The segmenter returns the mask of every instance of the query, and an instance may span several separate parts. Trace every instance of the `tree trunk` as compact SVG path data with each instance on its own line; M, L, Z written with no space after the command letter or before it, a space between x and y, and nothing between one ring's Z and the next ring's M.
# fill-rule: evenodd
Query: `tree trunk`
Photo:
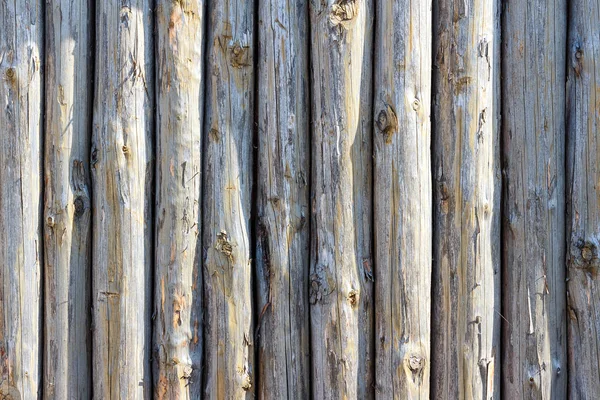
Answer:
M308 2L301 0L292 7L285 3L259 1L258 123L257 242L256 262L257 276L257 305L259 334L256 338L259 370L258 397L262 399L308 399L310 372L308 281L309 269L309 221L310 216L308 179L310 171L308 48Z
M161 0L157 2L157 82L157 178L155 294L154 347L155 399L195 399L201 393L202 337L202 287L200 233L201 217L201 162L203 110L203 60L204 5L202 0L188 0L180 2Z
M91 336L90 332L91 200L89 157L91 130L91 104L93 91L89 89L92 78L92 60L90 26L91 20L91 1L75 2L67 0L55 0L47 3L46 22L46 52L47 60L46 79L45 184L45 230L44 234L45 254L45 277L44 372L44 399L64 399L71 398L86 399L91 397Z
M311 1L310 11L312 74L312 187L311 250L309 299L311 307L312 393L314 399L373 398L373 350L372 229L372 107L372 50L373 4L370 0L362 1L329 0L325 2Z
M508 2L504 10L503 45L503 137L505 190L503 228L503 280L504 316L506 320L503 331L503 397L513 399L545 399L566 398L566 321L565 298L565 205L564 201L565 123L565 92L566 0L545 0L525 1Z
M0 293L0 398L37 399L41 394L41 292L42 240L41 142L42 138L43 32L43 19L44 13L42 1L0 2L0 183L0 279L2 283Z
M598 279L600 239L600 189L598 185L600 178L599 140L600 122L600 46L600 5L597 0L570 1L567 55L567 144L567 257L567 287L569 363L569 375L568 391L570 399L595 399L600 391L600 363L598 359L600 352L600 291L597 286Z
M500 17L499 1L494 0L453 1L434 2L434 120L433 165L434 193L432 360L432 399L476 398L500 399L500 289L500 202L501 186L499 145L500 89L499 73Z
M93 397L103 399L150 398L152 385L150 369L152 276L152 210L154 106L153 91L154 86L153 65L154 56L153 33L153 15L150 8L150 0L131 0L127 6L119 0L105 0L96 3L96 75L91 163L93 192L93 289L92 300L94 329L93 334Z
M205 373L204 394L207 399L250 399L254 397L254 343L250 220L253 166L252 157L254 73L253 69L254 3L248 0L221 0L209 6L209 22L207 46L207 93L206 98L204 198L203 233L205 308Z
M378 20L375 44L374 144L375 148L375 233L376 335L376 385L378 398L429 398L430 356L431 266L432 213L430 136L431 44L431 2L394 2L378 0L376 12Z

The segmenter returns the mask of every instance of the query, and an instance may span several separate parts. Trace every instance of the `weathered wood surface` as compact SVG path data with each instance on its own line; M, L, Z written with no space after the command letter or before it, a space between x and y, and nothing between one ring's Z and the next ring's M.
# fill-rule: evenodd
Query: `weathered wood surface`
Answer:
M152 245L153 166L154 102L153 93L154 72L153 16L150 0L132 0L125 5L121 0L106 0L96 3L95 98L93 108L93 132L91 149L93 241L92 305L93 309L93 395L99 399L149 399L152 394L152 381L150 368L153 246Z
M371 114L373 1L350 2L332 0L325 2L310 1L312 83L312 99L311 250L309 293L311 319L312 397L322 399L357 398L364 399L373 398L373 357L372 222L372 121Z
M600 291L598 287L598 270L600 266L600 190L598 186L600 179L599 139L600 134L600 45L600 4L597 0L569 1L569 10L567 56L567 190L566 202L567 216L567 286L568 356L569 374L568 391L570 399L595 399L600 392Z
M91 132L92 73L91 20L91 1L75 2L67 0L55 0L46 3L46 40L45 121L44 198L44 279L45 283L44 354L44 399L91 398L91 336L90 327L91 249L91 196L89 159Z
M434 84L433 115L434 139L432 147L434 190L432 357L432 399L478 398L500 399L500 268L500 200L501 188L499 138L500 85L499 78L499 47L500 41L499 2L495 0L482 0L463 1L446 0L434 2L434 63L433 76Z
M42 360L41 311L42 228L41 224L42 210L42 163L41 149L42 133L44 56L43 51L43 0L33 1L0 2L0 208L0 280L2 284L0 291L0 382L0 398L34 399L41 395Z
M204 0L192 0L176 2L168 0L159 0L156 7L157 53L156 62L157 130L156 211L154 331L154 393L156 399L197 399L202 389L202 288L201 253L201 204L203 104L203 76Z
M257 113L258 143L256 217L256 259L257 319L256 336L258 376L257 394L260 399L305 399L310 397L309 303L308 298L309 250L309 222L310 216L309 193L310 159L308 46L308 1L300 0L291 3L272 1L260 1L258 10Z
M503 374L502 393L506 399L566 399L567 369L566 358L565 259L565 112L566 0L545 0L525 1L509 1L504 7L502 103L503 107L504 203L503 214L503 317L507 319L503 324Z
M208 13L206 91L204 189L203 218L204 295L205 303L205 367L204 398L209 399L250 399L254 397L254 324L252 284L253 280L251 253L251 197L252 193L254 109L253 105L254 79L254 3L249 0L223 0L211 4L207 9Z
M376 392L378 398L417 399L428 399L430 390L430 348L432 201L430 139L431 44L432 12L430 1L410 2L393 2L378 0L376 11L377 18L374 64L374 155L375 169L374 180L376 320Z

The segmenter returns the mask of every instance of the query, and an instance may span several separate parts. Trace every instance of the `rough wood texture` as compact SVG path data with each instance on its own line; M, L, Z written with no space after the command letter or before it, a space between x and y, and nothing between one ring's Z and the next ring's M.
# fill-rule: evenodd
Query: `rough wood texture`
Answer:
M500 13L497 0L444 0L434 2L434 108L433 162L434 196L432 355L431 363L432 383L432 399L456 399L461 398L500 399L500 311L500 200L501 188L499 138L500 85L499 76Z
M395 2L377 0L376 14L378 19L375 43L374 141L375 169L374 179L376 320L375 344L376 348L376 391L378 398L413 399L429 399L430 375L430 336L432 233L431 205L432 201L430 140L431 42L431 1L407 1Z
M308 277L309 273L309 182L310 170L308 45L308 4L306 0L298 0L290 3L273 1L259 1L258 48L258 150L256 275L258 324L256 337L258 374L258 397L262 399L308 399L310 390Z
M600 291L598 287L598 270L600 266L600 189L598 185L600 178L600 29L600 3L596 0L569 1L569 25L567 52L567 172L567 261L568 353L569 375L568 390L570 399L595 399L600 392Z
M373 4L371 0L361 1L329 0L321 2L312 0L310 6L312 74L312 127L311 250L309 299L311 306L312 393L314 399L373 398L373 364L372 215L372 107L372 54Z
M566 399L567 370L566 363L565 256L565 169L565 104L566 0L508 1L504 9L503 44L503 78L502 82L504 171L503 230L503 315L506 319L503 324L503 397L513 399Z
M159 0L156 7L157 39L157 112L156 241L154 333L154 391L156 399L188 399L197 398L201 392L202 336L202 287L200 233L201 219L201 190L202 166L201 162L203 111L203 60L204 4L203 0L191 0L176 2L169 0Z
M220 0L208 6L207 63L205 133L205 161L203 219L203 236L205 321L205 367L204 398L209 399L250 399L254 397L254 349L251 241L250 221L251 215L252 158L254 72L253 66L254 4L249 0Z
M93 318L93 392L96 399L150 399L152 385L150 369L152 276L152 211L154 106L153 91L154 74L153 15L150 8L151 0L131 0L126 4L119 0L105 0L96 3L96 66L94 114L91 161L93 196L93 287L92 296Z
M44 399L86 399L91 397L91 335L90 331L91 235L91 197L89 159L91 131L91 104L93 92L90 88L92 77L92 54L90 29L92 1L73 2L69 0L55 0L46 2L46 84L45 157L44 262L45 266L44 381Z
M0 2L0 229L0 343L0 398L19 399L37 399L41 394L41 304L42 232L41 220L42 214L41 182L42 164L41 150L43 101L43 1Z

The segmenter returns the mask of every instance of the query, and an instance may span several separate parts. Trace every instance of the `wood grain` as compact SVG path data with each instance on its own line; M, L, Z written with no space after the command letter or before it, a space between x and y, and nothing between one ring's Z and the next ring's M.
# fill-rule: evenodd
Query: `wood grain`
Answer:
M259 1L257 84L257 125L258 129L256 259L257 337L255 338L257 349L258 381L257 394L260 399L307 399L310 391L309 311L308 290L310 240L309 235L310 210L309 199L310 157L308 53L309 49L308 24L308 1L302 0L294 2Z
M430 391L430 331L431 303L432 215L430 93L431 89L432 10L430 1L407 1L393 2L378 0L375 5L377 18L374 63L374 205L375 271L375 343L376 349L375 370L377 399L428 399Z
M91 222L90 149L92 113L91 108L93 92L90 88L93 69L93 50L91 40L92 16L91 1L75 2L64 0L46 2L46 47L45 116L44 243L45 318L44 327L44 399L91 398L91 334L90 330L91 248L92 227Z
M126 4L119 0L107 0L96 3L95 91L91 159L93 198L92 204L93 232L92 270L93 344L93 398L112 399L149 399L152 394L152 381L150 364L153 254L152 241L152 221L154 158L154 68L153 15L149 0L132 0Z

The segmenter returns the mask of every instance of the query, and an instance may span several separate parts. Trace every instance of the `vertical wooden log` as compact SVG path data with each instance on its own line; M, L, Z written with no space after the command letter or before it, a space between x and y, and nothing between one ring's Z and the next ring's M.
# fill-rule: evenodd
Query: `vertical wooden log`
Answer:
M314 399L373 398L373 349L372 230L372 107L372 50L373 4L372 0L360 1L330 0L310 2L312 78L312 159L311 196L312 206L310 278L309 299L311 305L312 395Z
M154 347L155 399L188 399L197 398L201 392L202 334L202 289L200 233L201 217L201 162L203 110L203 70L204 0L187 0L179 2L168 0L158 0L157 5L157 71L156 75L157 117L156 238Z
M430 121L431 61L431 22L432 14L430 1L408 1L394 2L378 0L376 14L378 19L375 43L374 104L375 187L374 192L375 220L376 350L376 392L379 398L398 398L429 399L430 352L431 268L432 251Z
M216 0L209 5L207 44L207 89L206 94L204 202L203 209L203 233L205 309L205 368L204 397L208 399L250 399L254 397L254 351L252 275L250 224L253 165L252 158L254 73L253 69L254 3L249 0Z
M267 0L259 2L258 48L258 115L257 248L256 256L257 282L257 310L262 313L258 323L259 336L255 339L258 350L258 397L262 399L304 399L310 397L309 328L308 280L309 270L309 221L310 215L308 182L310 171L308 48L308 2L303 0L291 4Z
M433 166L434 194L432 360L432 399L476 398L487 399L500 399L500 269L500 202L501 186L499 145L500 85L499 77L500 13L499 2L495 0L445 0L434 2L434 115Z
M64 399L71 398L86 399L91 397L91 353L90 312L91 200L89 158L91 131L91 104L93 92L91 88L92 60L90 27L91 17L91 1L75 2L68 0L47 1L46 24L46 75L45 168L44 253L45 275L44 372L44 397L48 399Z
M0 2L0 244L0 366L0 398L35 399L41 395L41 297L42 239L41 152L43 100L43 0L24 0L13 2Z
M567 397L565 279L565 202L564 197L565 127L566 1L562 0L509 1L504 8L502 80L504 173L503 264L503 315L506 319L503 325L503 397L513 399L562 399Z
M93 198L93 289L92 296L93 318L93 392L95 398L109 399L150 398L152 385L150 372L152 267L152 209L154 108L153 41L153 17L150 0L131 0L126 4L119 0L105 0L96 3L96 67L93 133L91 159Z
M569 1L567 61L567 193L567 257L568 354L569 374L568 390L570 399L595 399L600 392L600 291L598 285L600 262L600 189L598 185L600 178L600 53L600 3L596 0Z

